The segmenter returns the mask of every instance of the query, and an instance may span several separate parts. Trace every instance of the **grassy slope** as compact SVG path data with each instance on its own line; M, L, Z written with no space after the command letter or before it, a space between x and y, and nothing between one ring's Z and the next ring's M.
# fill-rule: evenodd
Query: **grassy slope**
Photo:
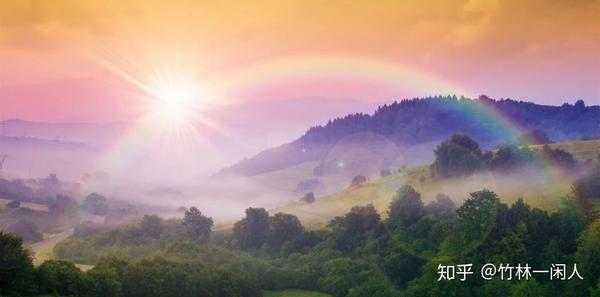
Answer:
M37 203L27 202L21 202L21 208L27 208L32 210L48 212L48 207L45 205ZM0 205L1 207L5 207L8 203L12 201L13 200L8 199L0 198Z
M289 289L291 290L266 291L263 291L263 296L266 297L329 297L332 296L324 293L323 293L311 291L299 290Z
M313 170L319 163L315 161L313 162L307 162L288 168L258 175L251 177L250 181L269 188L292 192L296 187L300 178L306 176L310 177L313 176Z
M300 218L304 225L310 228L316 228L323 227L333 217L345 214L352 206L372 203L383 217L395 192L401 185L408 183L412 185L420 192L425 203L434 199L437 193L444 193L451 196L458 206L467 198L469 193L486 188L496 192L502 201L510 203L521 197L533 206L551 210L560 206L561 198L569 194L571 180L562 180L558 181L544 178L543 176L535 179L528 175L524 174L509 176L501 176L488 173L483 173L464 178L457 178L442 180L432 180L429 176L429 164L407 168L401 173L397 173L390 176L372 181L368 184L359 188L349 189L322 197L318 197L317 201L311 205L296 202L270 211L271 213L282 212L295 214ZM600 140L571 142L550 145L554 148L559 148L570 152L580 161L594 159L600 152ZM421 176L425 176L425 181L421 182Z

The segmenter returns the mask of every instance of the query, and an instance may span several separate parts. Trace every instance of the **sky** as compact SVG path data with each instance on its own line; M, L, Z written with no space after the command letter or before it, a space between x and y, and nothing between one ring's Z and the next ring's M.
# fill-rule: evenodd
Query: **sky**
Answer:
M321 1L305 0L249 1L59 0L53 1L3 0L0 5L0 118L21 118L38 121L89 121L98 122L125 121L146 116L165 87L195 98L195 104L206 113L229 105L299 98L344 99L367 103L391 101L408 97L454 93L469 96L484 94L496 98L511 98L556 105L581 99L592 105L600 103L600 2L583 0L535 0L473 1L438 0ZM275 111L264 108L265 116Z

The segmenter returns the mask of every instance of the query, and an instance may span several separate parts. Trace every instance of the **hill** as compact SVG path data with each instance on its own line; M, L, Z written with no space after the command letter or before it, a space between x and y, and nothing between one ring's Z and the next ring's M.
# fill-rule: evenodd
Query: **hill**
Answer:
M355 205L364 205L372 203L381 215L386 217L386 211L394 194L399 187L405 184L410 184L423 195L423 202L426 203L434 199L439 192L449 195L456 204L460 205L469 193L486 188L496 192L503 202L511 203L522 197L531 206L553 211L560 206L563 198L569 193L574 176L560 181L546 179L543 175L537 175L531 172L515 173L503 175L486 172L464 177L435 180L429 177L429 164L422 165L412 166L388 176L374 180L359 188L347 188L342 191L320 197L312 204L296 202L269 211L272 213L281 212L293 214L299 217L304 225L314 228L320 228L327 224L333 217L345 214ZM551 148L557 148L570 152L580 162L596 158L600 153L600 140L591 140L551 144Z
M283 169L307 162L319 162L319 166L315 167L314 176L340 172L340 166L350 175L354 174L353 169L358 169L364 172L366 162L384 164L388 167L406 164L416 164L430 161L433 145L455 133L463 133L472 137L484 147L492 147L499 144L514 142L518 135L514 135L514 130L527 131L538 129L544 131L554 141L559 142L579 140L585 137L600 135L600 106L587 106L580 100L574 105L565 103L561 106L549 106L508 99L494 100L482 95L477 99L438 96L438 97L417 98L380 106L372 115L359 113L331 120L325 125L312 127L301 137L294 141L275 148L266 150L249 159L245 159L220 171L218 175L230 175L253 176ZM417 145L425 145L428 149L410 150ZM351 160L343 160L349 156Z

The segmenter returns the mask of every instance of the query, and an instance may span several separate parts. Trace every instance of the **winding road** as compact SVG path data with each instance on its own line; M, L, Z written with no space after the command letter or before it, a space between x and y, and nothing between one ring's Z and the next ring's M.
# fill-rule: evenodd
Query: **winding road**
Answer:
M34 265L38 265L46 259L37 259L36 256L39 252L47 248L52 247L58 243L64 240L73 234L74 230L75 229L71 228L61 232L53 235L39 242L33 244L29 246L32 250L33 258Z

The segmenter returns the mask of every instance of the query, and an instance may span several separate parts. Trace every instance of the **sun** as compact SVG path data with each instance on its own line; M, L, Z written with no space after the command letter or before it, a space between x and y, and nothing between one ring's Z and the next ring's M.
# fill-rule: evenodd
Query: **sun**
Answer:
M181 83L169 83L159 87L155 94L155 104L153 112L157 119L159 121L170 126L176 126L181 124L185 124L190 122L196 114L197 110L197 94L189 87Z

